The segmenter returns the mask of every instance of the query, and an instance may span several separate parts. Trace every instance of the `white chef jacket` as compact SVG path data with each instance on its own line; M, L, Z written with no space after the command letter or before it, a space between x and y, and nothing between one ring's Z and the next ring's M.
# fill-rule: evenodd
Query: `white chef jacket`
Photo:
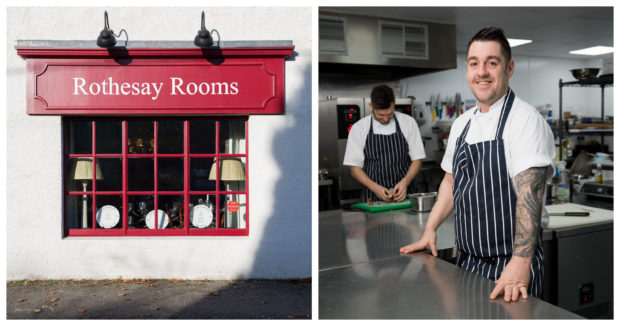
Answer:
M347 166L355 166L363 168L365 159L364 154L364 149L367 136L370 130L370 123L372 120L373 126L373 134L389 135L396 132L396 125L393 118L397 118L402 133L406 139L409 146L409 155L412 161L426 158L424 148L419 129L416 122L411 116L395 111L394 116L385 126L374 119L372 114L361 119L352 126L348 138L343 164Z
M554 138L551 128L536 109L519 98L515 96L511 111L507 119L503 134L507 166L510 177L514 178L519 173L532 167L540 167L549 166L548 177L553 176L553 161L555 157L555 145ZM452 174L452 163L457 139L461 134L468 121L471 120L471 124L465 140L470 145L480 142L494 140L498 125L502 108L506 95L505 95L490 107L489 111L485 113L480 112L479 105L471 109L456 119L451 128L447 147L441 165L443 170Z

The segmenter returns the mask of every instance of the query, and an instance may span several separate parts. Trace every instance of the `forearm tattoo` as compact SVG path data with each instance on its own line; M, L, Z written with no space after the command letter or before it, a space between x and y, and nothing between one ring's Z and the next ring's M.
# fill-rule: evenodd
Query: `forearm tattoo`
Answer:
M525 258L532 258L535 252L541 224L541 220L542 200L545 188L547 167L532 167L518 174L514 179L518 192L516 207L515 222L515 229L513 251L513 255Z

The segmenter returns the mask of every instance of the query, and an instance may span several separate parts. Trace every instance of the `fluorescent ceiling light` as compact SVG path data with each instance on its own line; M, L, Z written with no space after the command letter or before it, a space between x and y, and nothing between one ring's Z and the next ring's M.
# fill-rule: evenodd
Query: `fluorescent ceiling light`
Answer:
M509 43L510 47L515 47L520 45L527 44L532 42L532 40L518 39L507 39Z
M590 55L592 56L605 54L614 52L613 51L613 47L599 46L594 46L596 47L592 47L573 51L568 52L571 54L586 55Z

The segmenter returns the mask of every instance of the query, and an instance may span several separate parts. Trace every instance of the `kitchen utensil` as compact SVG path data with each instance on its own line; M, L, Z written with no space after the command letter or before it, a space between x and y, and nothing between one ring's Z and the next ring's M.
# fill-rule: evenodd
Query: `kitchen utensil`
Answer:
M421 193L409 194L408 197L410 199L411 207L412 211L421 212L430 211L435 202L437 198L437 192L430 192L426 193Z
M549 213L550 216L582 216L586 217L590 215L590 213L588 212L564 212L560 213Z
M586 81L594 79L598 74L600 69L598 68L582 68L580 69L572 69L571 72L573 76L577 79L582 81Z

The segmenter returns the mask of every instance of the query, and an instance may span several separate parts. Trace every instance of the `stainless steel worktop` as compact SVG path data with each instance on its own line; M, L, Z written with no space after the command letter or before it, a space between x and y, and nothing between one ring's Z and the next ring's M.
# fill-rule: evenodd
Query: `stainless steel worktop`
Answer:
M506 303L501 299L490 301L489 296L494 286L493 281L466 271L440 259L422 252L406 255L399 254L398 248L421 238L429 213L415 213L408 209L378 213L356 212L336 210L319 213L319 319L396 319L409 318L422 319L455 318L459 319L516 318L574 319L582 317L532 297L515 303ZM454 248L453 216L449 216L437 231L437 249Z

